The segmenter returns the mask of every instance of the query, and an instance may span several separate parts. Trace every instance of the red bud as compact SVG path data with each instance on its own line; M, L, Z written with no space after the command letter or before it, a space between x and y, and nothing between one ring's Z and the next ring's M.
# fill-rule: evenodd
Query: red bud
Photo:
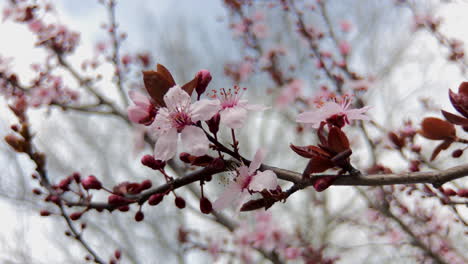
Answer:
M196 88L195 88L198 95L200 95L204 93L205 92L208 85L211 82L212 78L212 77L209 71L208 70L202 69L196 74L197 82Z
M152 183L151 180L147 179L149 180L144 180L140 185L140 189L141 191L146 190L152 187Z
M200 209L202 213L207 214L211 213L212 209L212 204L206 197L202 197L200 201Z
M139 222L143 220L144 219L144 215L142 211L138 211L135 215L135 221Z
M154 206L158 204L163 200L164 196L164 194L158 193L156 194L151 195L149 199L148 200L148 204L152 206Z
M101 183L94 175L90 175L81 182L83 187L85 190L94 189L98 190L102 188L102 184Z
M81 218L82 214L82 212L74 212L76 213L72 213L70 216L70 219L74 221L79 220Z
M165 164L165 162L163 161L154 159L154 157L150 155L146 155L142 157L141 162L144 165L154 170L159 170L164 168Z
M175 205L180 209L181 209L185 208L186 204L185 200L181 197L177 196L175 200Z

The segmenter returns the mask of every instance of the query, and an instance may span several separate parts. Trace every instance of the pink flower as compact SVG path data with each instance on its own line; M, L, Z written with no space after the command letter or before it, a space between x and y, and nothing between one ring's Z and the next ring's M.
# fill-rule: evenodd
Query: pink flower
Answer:
M155 158L166 161L172 158L177 153L177 147L178 135L180 132L182 142L187 152L196 156L207 154L209 142L203 130L195 125L196 122L208 120L218 112L219 108L219 101L203 99L192 104L191 99L189 94L176 85L165 94L163 99L167 107L163 107L159 108L156 117L152 126L156 131L158 138L154 149Z
M340 22L340 27L343 32L350 32L352 26L350 22L346 20L344 20Z
M157 112L156 108L149 98L142 94L133 90L128 93L131 99L135 105L129 106L127 110L129 119L134 123L143 124L148 126L153 122Z
M323 122L340 127L342 127L346 124L348 124L353 120L368 120L370 117L363 115L371 107L367 106L359 109L349 109L351 102L350 98L344 98L340 104L335 101L331 101L327 102L321 107L316 110L312 111L307 111L300 114L296 117L296 122L313 124L311 125L315 128L319 128L321 123Z
M265 150L260 149L256 153L249 167L243 165L237 169L237 176L234 181L230 183L218 199L214 202L213 207L216 210L221 210L231 205L235 205L238 210L251 192L259 192L265 189L270 190L274 190L278 187L276 174L272 171L268 170L261 172L257 172L265 155Z
M220 122L233 129L241 128L247 118L247 110L256 111L262 111L268 108L261 105L247 103L247 100L241 100L242 93L240 88L236 85L233 90L229 89L229 90L222 89L219 95L214 91L214 95L211 97L219 98L221 107L220 114ZM242 89L245 90L246 88Z
M351 50L351 48L350 44L346 41L340 41L339 44L339 49L341 54L345 56L349 54Z
M290 82L282 89L282 90L281 94L277 97L276 103L279 108L283 108L287 106L291 103L298 97L301 95L302 88L304 85L302 81L300 80L294 80Z

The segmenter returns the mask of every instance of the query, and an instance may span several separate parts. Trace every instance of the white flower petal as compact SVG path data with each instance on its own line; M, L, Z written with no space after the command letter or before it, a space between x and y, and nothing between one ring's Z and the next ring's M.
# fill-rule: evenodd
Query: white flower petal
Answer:
M210 119L218 112L220 108L220 104L219 100L211 100L203 99L201 100L196 102L192 104L190 108L191 116L191 120L195 122L200 121L205 121Z
M258 149L249 167L249 174L253 174L260 166L264 159L266 155L266 150L262 148Z
M220 114L220 121L227 126L233 129L240 128L242 127L244 123L247 118L247 110L241 107L230 107L232 108L227 108L221 111Z
M186 91L182 90L180 86L176 85L168 90L168 91L164 96L164 101L170 112L172 112L179 108L185 109L190 106L191 100L190 96Z
M194 126L186 126L181 133L181 139L184 146L184 150L193 155L197 156L201 156L207 154L209 142L205 134L201 128Z
M253 178L249 185L248 189L259 192L263 190L264 189L270 190L274 190L276 189L278 185L277 180L277 176L274 172L270 170L267 170L262 172L258 172Z
M213 204L213 209L217 211L221 210L229 206L235 202L239 197L242 191L240 186L235 182L231 182L226 188L220 196Z
M166 161L170 159L176 154L177 150L177 146L178 134L176 129L174 128L173 128L168 131L164 133L161 134L157 140L155 147L154 154L155 158L161 160Z
M143 108L148 108L151 103L148 97L141 93L136 91L137 90L133 90L129 91L129 96L134 103L134 104Z

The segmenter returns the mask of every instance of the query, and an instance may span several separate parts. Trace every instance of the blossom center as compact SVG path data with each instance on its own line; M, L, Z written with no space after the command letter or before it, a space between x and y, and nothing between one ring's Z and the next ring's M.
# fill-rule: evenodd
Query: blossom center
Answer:
M327 123L335 126L341 128L346 124L349 124L349 121L346 114L344 113L337 113L327 118L326 121Z
M183 130L185 126L190 125L193 123L190 117L190 115L183 111L178 111L170 114L171 122L172 127L176 128L179 133Z

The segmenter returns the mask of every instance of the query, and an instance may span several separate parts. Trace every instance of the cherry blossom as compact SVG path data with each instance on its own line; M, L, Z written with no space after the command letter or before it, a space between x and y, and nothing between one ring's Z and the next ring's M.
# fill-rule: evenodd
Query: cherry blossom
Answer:
M247 118L247 110L256 111L262 111L268 108L258 104L250 104L245 100L241 100L242 94L241 90L237 85L232 89L225 90L223 88L219 94L214 90L212 97L219 99L221 108L220 113L221 122L232 129L241 128ZM242 89L246 91L246 88Z
M306 123L311 124L315 128L319 128L322 122L337 126L341 128L346 124L348 124L353 120L367 120L370 118L363 114L368 111L370 107L368 106L362 108L356 109L350 109L351 101L349 97L345 97L340 103L335 100L326 102L322 107L312 111L307 111L302 113L297 116L296 121L302 123Z
M176 85L165 94L163 99L167 107L163 107L159 108L152 127L158 137L155 147L154 154L157 159L166 161L172 158L177 153L177 147L178 135L180 132L182 142L187 152L196 156L207 154L209 142L203 130L199 127L195 125L195 122L208 120L218 112L219 108L219 101L203 99L192 104L190 96L186 91L182 90L180 86Z
M266 151L260 148L256 153L249 167L244 165L238 168L236 172L237 175L234 181L229 184L219 198L214 202L213 207L216 210L221 210L231 205L235 205L238 209L252 192L259 192L265 189L270 190L274 190L278 187L276 174L272 171L268 170L260 172L257 171L265 157Z
M142 94L133 90L128 93L131 99L135 105L129 106L127 110L129 119L133 122L139 124L150 125L154 120L157 110L149 98Z

